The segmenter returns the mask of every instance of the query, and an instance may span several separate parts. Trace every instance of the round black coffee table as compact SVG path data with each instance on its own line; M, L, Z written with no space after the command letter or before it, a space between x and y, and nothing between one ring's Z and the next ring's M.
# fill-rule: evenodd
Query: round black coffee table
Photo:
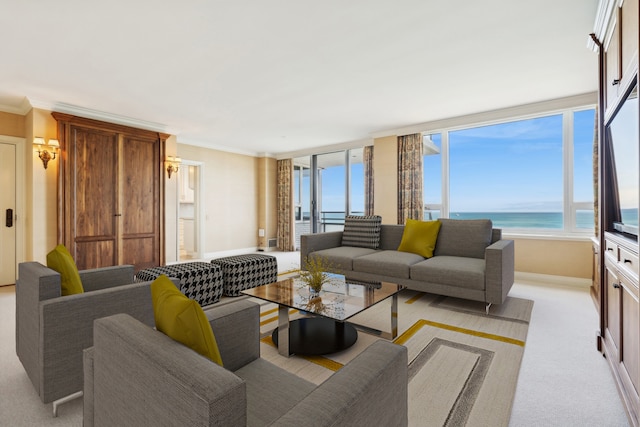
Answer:
M357 339L357 331L352 325L327 318L319 317L310 317L293 320L289 324L289 353L303 355L320 355L338 352L346 349L353 345ZM272 340L278 346L278 327L272 332Z

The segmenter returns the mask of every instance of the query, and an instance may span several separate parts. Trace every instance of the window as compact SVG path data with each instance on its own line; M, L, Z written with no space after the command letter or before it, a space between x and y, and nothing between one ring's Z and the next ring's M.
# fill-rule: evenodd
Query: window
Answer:
M443 217L464 219L489 217L497 228L526 231L584 232L593 231L593 167L594 109L565 111L561 113L462 129L452 129L425 135L424 184L425 220ZM435 149L429 150L429 141Z

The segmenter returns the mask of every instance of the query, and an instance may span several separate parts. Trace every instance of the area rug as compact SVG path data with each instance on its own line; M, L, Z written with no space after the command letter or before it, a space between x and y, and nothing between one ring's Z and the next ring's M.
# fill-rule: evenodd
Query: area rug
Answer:
M508 425L533 304L530 300L508 297L504 304L495 306L486 315L485 304L406 290L400 293L398 300L398 336L393 342L408 347L409 365L409 425L414 426L504 426ZM360 331L355 346L342 352L320 357L293 356L289 358L279 355L271 339L271 333L277 325L277 305L252 298L261 305L261 349L262 357L301 377L317 384L321 383L376 340L382 338ZM350 319L355 323L380 330L390 330L390 301L385 301ZM290 319L302 316L299 312L291 310Z

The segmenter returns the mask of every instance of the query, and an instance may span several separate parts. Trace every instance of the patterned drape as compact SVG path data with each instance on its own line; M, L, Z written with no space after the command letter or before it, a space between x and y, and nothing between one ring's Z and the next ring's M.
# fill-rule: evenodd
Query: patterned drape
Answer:
M423 220L423 139L422 134L412 134L398 137L398 224L404 224L406 219L410 219Z
M292 159L277 160L277 172L278 176L277 181L277 249L283 251L294 251L294 238L293 203L292 199L293 195L293 172Z
M364 210L364 215L369 216L374 215L374 171L373 166L374 146L365 146L363 152L364 174L364 193L365 191L364 200L365 207Z
M593 151L593 180L594 202L594 214L595 236L599 236L599 193L598 189L599 161L599 125L598 107L596 106L594 118L594 128Z

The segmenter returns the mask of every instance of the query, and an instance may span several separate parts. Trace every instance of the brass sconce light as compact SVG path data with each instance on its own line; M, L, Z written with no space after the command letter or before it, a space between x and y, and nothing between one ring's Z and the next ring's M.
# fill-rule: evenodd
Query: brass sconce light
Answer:
M166 169L168 174L168 178L170 179L173 172L177 172L179 170L179 166L182 160L178 157L169 156L166 161L166 165L167 165Z
M57 139L50 139L47 144L43 137L35 137L33 142L37 149L38 154L43 163L44 169L47 169L49 161L56 158L57 151L59 148L59 143Z

